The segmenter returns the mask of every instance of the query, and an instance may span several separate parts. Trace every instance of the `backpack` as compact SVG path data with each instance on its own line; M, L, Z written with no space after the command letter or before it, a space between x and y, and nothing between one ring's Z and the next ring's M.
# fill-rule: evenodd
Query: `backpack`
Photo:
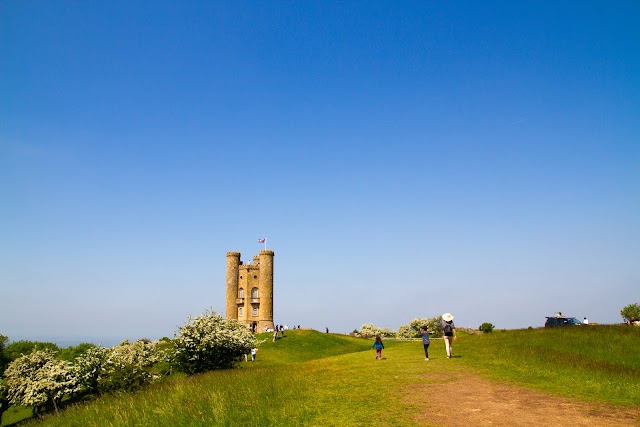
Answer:
M443 331L445 335L453 334L452 333L453 331L451 322L444 322Z

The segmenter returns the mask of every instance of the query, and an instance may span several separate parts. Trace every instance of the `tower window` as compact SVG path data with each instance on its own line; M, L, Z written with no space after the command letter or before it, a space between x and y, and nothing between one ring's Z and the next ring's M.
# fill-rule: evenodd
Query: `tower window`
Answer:
M254 287L253 289L252 287L251 294L251 298L256 298L260 297L258 295L258 288Z
M254 306L253 311L253 316L258 316L258 308L255 308Z
M239 298L244 298L244 290L245 289L241 288L239 290Z
M241 317L243 316L243 307L239 307L238 312L238 316Z

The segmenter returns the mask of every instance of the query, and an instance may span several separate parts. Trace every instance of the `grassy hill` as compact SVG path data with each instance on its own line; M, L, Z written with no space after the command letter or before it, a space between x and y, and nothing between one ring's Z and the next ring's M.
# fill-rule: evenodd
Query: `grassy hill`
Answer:
M45 426L304 426L358 426L362 425L401 426L419 425L411 418L416 409L406 397L417 390L416 385L430 384L433 378L464 370L560 395L629 406L640 405L640 328L622 327L591 326L583 328L546 329L502 331L481 335L459 334L453 359L446 359L442 340L433 340L430 351L431 361L425 361L421 341L386 341L382 360L375 360L372 341L308 330L287 331L286 337L272 343L270 334L262 334L256 362L242 362L238 369L212 372L191 377L175 376L135 394L108 396L67 410L59 416L47 416L38 425Z

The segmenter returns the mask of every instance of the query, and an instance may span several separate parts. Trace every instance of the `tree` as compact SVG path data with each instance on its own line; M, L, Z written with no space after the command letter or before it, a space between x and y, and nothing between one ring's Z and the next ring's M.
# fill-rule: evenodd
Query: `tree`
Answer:
M174 343L174 362L177 368L189 374L194 374L216 369L232 368L236 362L243 360L243 355L248 353L256 345L254 336L250 330L235 320L227 320L210 309L203 314L194 318L190 317L185 325L178 329Z
M488 333L492 332L495 327L494 325L488 322L485 322L479 326L478 330L483 332Z
M1 376L6 368L6 367L10 361L9 357L6 354L6 345L8 341L8 337L4 336L5 335L0 335L0 376Z
M13 342L7 345L5 352L6 356L11 360L15 360L21 356L30 354L34 350L42 350L40 351L48 350L54 352L58 352L59 348L55 343L49 342L42 342L23 340Z
M55 359L54 352L35 350L29 354L21 356L10 363L5 372L5 382L10 403L31 407L35 415L41 408L50 405L57 411L59 403L65 395L77 392L79 388L76 371L70 362Z
M3 380L1 378L0 381L0 426L2 423L2 417L3 413L7 410L9 405L8 392L7 388Z
M622 309L620 313L622 317L628 321L640 321L640 304L636 303L634 303L626 306Z
M73 362L76 358L80 356L90 349L96 347L96 345L91 343L81 343L76 346L71 346L61 349L55 353L58 359Z

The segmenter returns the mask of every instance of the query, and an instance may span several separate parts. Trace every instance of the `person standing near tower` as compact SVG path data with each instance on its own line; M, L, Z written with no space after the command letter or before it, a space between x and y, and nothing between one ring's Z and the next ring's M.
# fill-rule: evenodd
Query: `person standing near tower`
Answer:
M453 317L450 313L446 313L442 315L442 325L441 323L442 331L443 339L444 339L447 356L447 358L451 358L453 349L452 350L453 340L457 339L455 328L455 326L453 323Z

